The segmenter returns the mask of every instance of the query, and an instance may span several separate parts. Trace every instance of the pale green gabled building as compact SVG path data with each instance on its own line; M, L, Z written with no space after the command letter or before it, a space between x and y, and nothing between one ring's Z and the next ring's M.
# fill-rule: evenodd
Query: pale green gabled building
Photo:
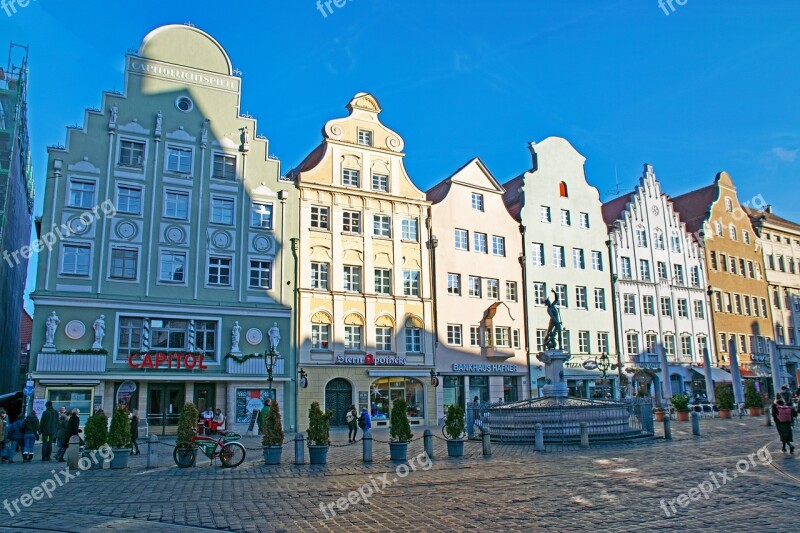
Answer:
M286 429L294 429L296 368L292 311L295 266L290 243L297 234L297 195L294 183L281 177L280 161L270 155L268 139L258 134L255 118L240 115L240 82L223 47L209 35L189 25L170 25L155 29L145 37L137 53L126 55L124 92L103 92L101 109L86 111L83 127L68 128L66 147L50 147L40 238L53 244L41 251L36 286L32 347L36 397L81 409L82 418L100 404L108 413L116 402L125 402L147 417L151 432L172 432L183 404L189 400L200 408L219 407L226 414L229 429L246 432L253 411L268 394L264 354L275 341L280 356L274 368L273 390L283 409Z

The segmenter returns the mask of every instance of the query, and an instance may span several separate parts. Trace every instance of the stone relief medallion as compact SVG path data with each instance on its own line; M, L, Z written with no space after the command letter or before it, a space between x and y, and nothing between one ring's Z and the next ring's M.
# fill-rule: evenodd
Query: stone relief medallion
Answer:
M660 210L658 206L657 205L653 205L651 208L651 211L654 216L658 216L660 212Z
M138 230L136 226L133 222L127 221L123 221L118 224L115 229L115 232L119 238L129 240L136 236Z
M250 328L246 333L245 337L247 341L250 345L257 345L262 342L263 338L263 334L259 329L255 328Z
M67 224L71 232L78 235L85 234L89 229L89 225L85 221L78 217L76 217L69 220Z
M182 244L185 239L185 232L181 227L177 226L171 226L165 230L165 237L168 242L172 244Z
M273 246L272 241L269 237L262 235L258 235L253 240L253 247L257 252L261 253L265 253L270 251Z
M230 245L232 240L230 234L225 231L215 231L212 235L212 241L215 247L221 249L227 249Z
M65 327L65 333L68 338L75 340L79 339L85 334L86 328L83 322L76 320L71 320Z

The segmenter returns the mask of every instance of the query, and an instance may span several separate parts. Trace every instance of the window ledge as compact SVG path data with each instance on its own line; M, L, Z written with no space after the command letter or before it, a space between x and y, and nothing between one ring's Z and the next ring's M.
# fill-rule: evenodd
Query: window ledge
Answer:
M331 230L327 228L309 227L309 231L323 233L329 233L332 231Z

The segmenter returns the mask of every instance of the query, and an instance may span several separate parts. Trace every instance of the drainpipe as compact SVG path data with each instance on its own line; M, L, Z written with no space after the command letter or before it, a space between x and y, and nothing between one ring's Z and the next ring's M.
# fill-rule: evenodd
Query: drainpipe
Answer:
M519 229L523 246L523 251L519 258L522 274L522 284L521 291L523 306L523 320L524 342L526 357L528 384L529 402L532 398L533 384L533 373L531 363L530 340L530 336L528 320L528 300L526 262L524 232L524 226L520 223Z
M606 242L609 255L609 272L611 284L611 295L614 330L614 335L616 351L619 383L619 395L622 400L622 376L623 376L621 360L620 339L620 329L618 313L618 308L616 294L616 287L617 277L615 271L615 261L613 251L613 243L610 238Z
M298 284L299 272L299 262L298 258L299 244L299 238L291 238L291 248L294 261L294 285L293 289L294 295L293 304L294 314L294 321L293 321L295 344L294 342L295 360L295 366L294 375L292 378L295 382L294 392L295 400L294 412L295 431L299 433L299 393L300 387L299 378L300 364L299 355L300 337L299 333L300 329L297 323L300 319L298 314L300 297Z

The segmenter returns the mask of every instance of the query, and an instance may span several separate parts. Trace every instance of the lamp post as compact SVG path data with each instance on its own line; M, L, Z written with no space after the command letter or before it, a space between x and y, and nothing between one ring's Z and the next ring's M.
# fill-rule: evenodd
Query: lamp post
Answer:
M268 381L268 392L269 400L273 400L272 395L273 371L277 356L273 346L270 346L269 352L265 353L265 364L267 373Z

